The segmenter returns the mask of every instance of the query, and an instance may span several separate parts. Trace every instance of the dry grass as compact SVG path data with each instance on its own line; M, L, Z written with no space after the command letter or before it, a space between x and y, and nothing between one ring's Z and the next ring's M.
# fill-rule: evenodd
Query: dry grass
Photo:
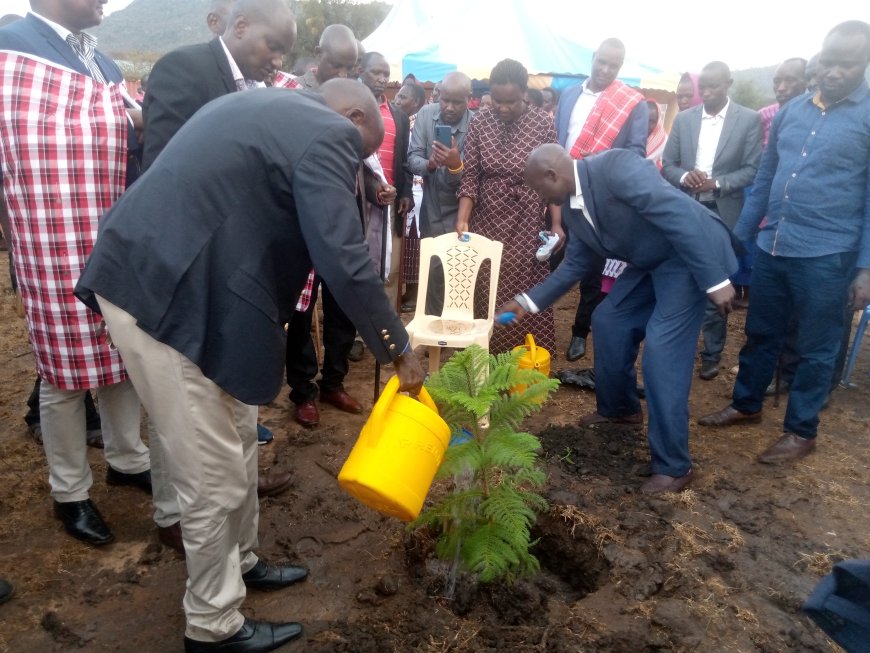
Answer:
M712 545L713 539L706 531L692 524L684 522L673 522L672 526L679 545L681 554L690 557L696 557L714 550Z
M469 650L468 645L473 641L480 631L480 628L467 621L461 621L459 628L451 637L437 638L430 634L429 641L425 649L425 653L458 653Z
M759 622L753 611L749 609L737 606L735 609L736 613L736 618L741 621L745 622L751 626L758 626Z
M554 505L551 509L551 514L560 518L570 525L570 533L573 539L578 528L592 535L592 539L595 546L599 551L608 543L623 544L623 538L613 529L605 525L599 517L583 512L573 505Z
M730 540L727 546L728 550L733 552L738 550L746 543L739 529L735 525L724 522L717 522L713 524L714 531L721 532L728 536Z
M794 568L799 566L812 573L820 577L829 574L834 564L849 557L841 551L835 551L830 553L814 552L809 554L799 553L800 559L793 564Z
M725 623L727 615L727 607L711 594L700 598L692 597L688 597L684 600L689 611L703 621L708 627L712 625L720 626Z

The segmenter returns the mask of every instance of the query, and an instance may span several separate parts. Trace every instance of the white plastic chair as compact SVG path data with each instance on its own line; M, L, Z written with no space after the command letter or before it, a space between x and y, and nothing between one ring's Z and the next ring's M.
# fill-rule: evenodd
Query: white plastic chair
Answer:
M490 336L493 330L496 295L503 244L473 233L467 234L468 240L463 242L454 232L437 237L420 239L420 271L415 316L405 329L409 332L411 348L421 345L429 347L429 373L436 373L440 366L440 351L442 347L462 348L477 344L488 350ZM445 286L444 307L441 316L427 315L425 311L431 261L433 255L439 259L444 270ZM485 319L474 319L474 289L481 265L486 260L490 260L490 277L487 315Z

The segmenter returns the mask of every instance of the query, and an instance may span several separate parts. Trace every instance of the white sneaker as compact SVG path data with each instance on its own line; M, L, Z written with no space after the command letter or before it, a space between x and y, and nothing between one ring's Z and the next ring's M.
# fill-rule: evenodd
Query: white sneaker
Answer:
M544 230L539 233L539 238L543 243L536 252L536 257L539 262L543 262L547 261L558 244L560 239L558 234L550 234Z

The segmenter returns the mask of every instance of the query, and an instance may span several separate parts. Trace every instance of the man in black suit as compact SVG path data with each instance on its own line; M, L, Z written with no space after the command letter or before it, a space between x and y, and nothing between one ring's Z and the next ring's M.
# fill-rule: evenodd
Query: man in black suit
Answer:
M169 53L156 62L151 72L143 109L145 135L143 165L145 169L151 166L162 150L193 114L210 101L227 94L259 85L281 65L283 55L291 50L296 36L295 20L283 0L237 0L231 7L229 3L214 3L209 17L223 18L223 35L201 44L180 48ZM273 496L287 489L291 481L290 472L273 472L258 475L258 496ZM171 523L158 523L158 535L161 542L183 554L182 538L176 515ZM256 545L256 541L243 544L243 550Z
M388 303L360 235L355 190L359 159L375 151L383 138L383 123L371 94L355 81L335 80L321 86L322 96L279 89L260 89L225 96L202 108L177 134L139 182L103 218L97 244L78 285L77 296L104 315L110 339L120 351L142 399L170 455L172 480L179 490L189 580L184 602L187 619L185 651L268 651L301 634L299 624L267 624L246 620L239 611L246 587L280 588L306 576L305 569L267 565L250 551L242 555L238 543L256 532L258 511L256 495L256 405L272 401L283 385L284 326L313 264L380 362L394 364L403 390L416 392L424 377L399 317Z
M650 494L684 489L692 480L692 465L688 445L688 401L696 343L708 297L722 313L730 312L734 291L728 278L738 267L729 230L715 214L665 182L651 162L625 149L608 150L576 162L558 144L539 146L528 159L525 181L548 202L568 201L562 210L571 232L563 262L547 280L505 305L500 312L512 311L521 317L525 312L543 310L568 291L588 270L599 268L604 258L613 258L630 263L593 315L597 413L581 418L583 427L610 423L642 425L643 418L637 392L635 364L641 341L645 341L643 367L649 415L648 437L651 453L651 476L640 491Z
M180 48L170 52L156 62L149 77L148 91L143 102L143 116L145 133L143 168L149 167L169 141L191 116L208 102L229 93L264 85L264 81L282 65L282 57L291 50L296 36L296 23L286 3L281 0L235 0L224 34L208 42Z

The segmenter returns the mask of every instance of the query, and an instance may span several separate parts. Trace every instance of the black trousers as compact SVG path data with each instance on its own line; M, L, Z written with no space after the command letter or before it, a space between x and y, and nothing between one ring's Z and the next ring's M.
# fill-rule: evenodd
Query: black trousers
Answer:
M290 398L296 405L313 399L318 395L318 386L322 391L332 392L341 390L349 368L347 357L354 342L356 328L339 306L325 284L317 277L308 310L304 312L295 311L288 325L286 356L286 370L287 382L291 389ZM318 385L313 382L318 372L316 351L311 336L311 329L318 291L318 282L322 293L324 358Z

